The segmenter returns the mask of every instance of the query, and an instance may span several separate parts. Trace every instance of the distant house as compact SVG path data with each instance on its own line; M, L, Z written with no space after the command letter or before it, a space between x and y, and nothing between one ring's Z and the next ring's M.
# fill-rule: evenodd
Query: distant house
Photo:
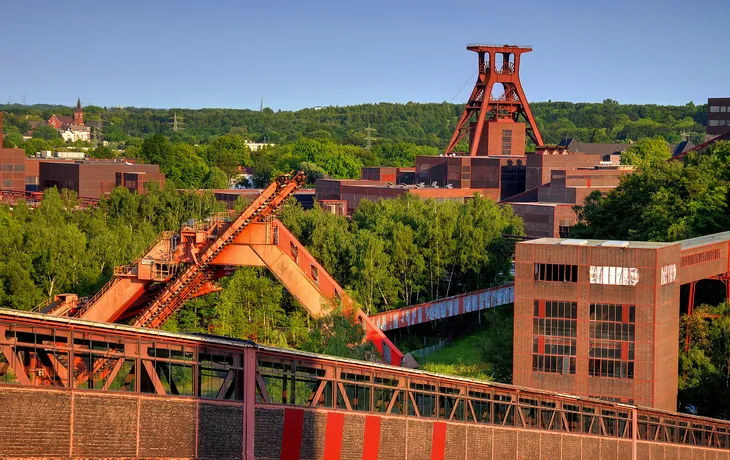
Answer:
M276 145L272 143L258 143L246 141L246 144L252 152L255 152L265 147L272 146Z
M84 114L80 103L80 99L78 99L76 108L73 116L66 116L53 114L48 121L48 125L53 126L60 134L64 141L69 142L74 142L79 140L84 141L89 141L91 138L91 128L84 125Z

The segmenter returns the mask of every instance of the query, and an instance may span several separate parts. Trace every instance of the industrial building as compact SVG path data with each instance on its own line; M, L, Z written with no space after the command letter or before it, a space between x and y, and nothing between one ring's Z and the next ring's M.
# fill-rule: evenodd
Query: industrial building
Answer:
M228 209L233 209L238 198L241 197L249 203L256 199L260 194L263 189L216 189L210 190L214 195L216 200L225 204ZM301 205L303 209L311 209L314 204L315 191L312 189L299 189L291 193L295 200ZM201 194L209 190L201 189L197 191Z
M515 290L513 383L517 385L618 401L667 410L676 410L677 401L680 286L686 283L693 287L698 280L724 276L730 269L728 254L730 232L670 243L584 240L547 238L517 243L515 259ZM693 306L694 298L690 293L689 306Z
M16 148L3 148L3 113L0 111L0 189L21 192L25 191L25 150Z
M159 165L141 164L132 164L124 161L108 160L83 160L70 162L46 161L40 161L38 165L39 189L41 191L53 187L75 191L80 197L89 198L101 198L110 193L114 188L121 186L143 194L147 183L154 182L164 187L164 174L159 171Z
M520 82L519 72L522 55L532 48L506 45L471 45L466 48L477 54L478 78L443 156L417 156L415 168L363 168L360 180L321 179L316 182L316 199L324 209L337 214L351 215L363 199L374 200L397 197L408 193L437 200L453 200L461 202L477 195L510 205L525 222L525 231L528 237L556 237L565 234L577 219L573 207L595 190L605 192L617 186L619 177L631 170L619 166L621 153L631 145L583 143L571 138L555 146L545 146ZM459 142L468 138L469 152L457 152ZM526 152L528 140L536 147L534 152ZM494 92L501 87L502 93Z
M707 114L706 141L722 135L730 133L730 98L709 98L707 105Z

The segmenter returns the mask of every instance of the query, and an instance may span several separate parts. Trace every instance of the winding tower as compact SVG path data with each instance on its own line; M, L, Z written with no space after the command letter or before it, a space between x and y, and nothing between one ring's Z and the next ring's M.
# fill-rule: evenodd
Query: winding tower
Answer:
M524 155L525 149L524 145L527 136L538 146L543 146L543 140L531 111L519 78L520 60L523 53L533 51L529 46L471 44L467 46L468 50L478 54L478 78L446 149L446 154L458 154L467 155L467 152L453 152L457 145L465 135L469 133L469 156L505 156ZM503 89L501 96L493 93L496 85L501 85Z

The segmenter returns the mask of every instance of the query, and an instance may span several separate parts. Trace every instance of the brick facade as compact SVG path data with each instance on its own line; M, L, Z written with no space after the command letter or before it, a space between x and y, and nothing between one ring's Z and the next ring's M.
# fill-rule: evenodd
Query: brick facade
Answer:
M258 405L255 412L255 460L332 459L442 460L565 459L629 459L635 447L638 460L701 458L730 460L730 451L625 439L464 423L305 408ZM4 385L0 389L0 402L3 406L0 421L4 429L0 442L0 457L17 459L80 458L116 458L242 459L243 403L207 402L186 398L114 394L84 391L30 389Z
M518 244L516 253L514 363L513 381L516 385L587 396L604 398L667 410L676 410L677 385L679 281L662 282L662 267L672 266L679 270L680 245L675 243L624 243L623 247L611 246L612 242L577 240L563 240L547 238ZM554 337L538 334L535 329L544 314L536 316L535 311L552 302L576 306L574 333ZM607 323L612 328L631 328L631 340L621 341L590 337L596 326L594 313L601 305L626 314ZM572 334L574 352L558 350L558 369L541 369L543 341L555 340L562 345L567 344ZM549 271L555 267L573 267L578 278L565 276L556 271L561 279L545 279L536 271L547 267ZM608 268L616 279L593 279L592 270ZM599 363L610 365L608 374L595 375L596 369L589 366ZM614 347L621 356L596 356L599 350ZM639 280L630 282L621 275L615 275L619 269L628 274L633 271ZM563 359L572 359L570 367L560 367ZM624 367L614 373L614 365L631 367L628 373ZM560 316L554 323L564 327L564 317Z

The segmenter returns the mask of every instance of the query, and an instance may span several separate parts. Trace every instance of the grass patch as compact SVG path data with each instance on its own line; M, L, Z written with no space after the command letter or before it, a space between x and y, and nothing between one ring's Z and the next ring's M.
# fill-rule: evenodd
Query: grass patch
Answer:
M454 340L454 342L424 358L420 363L419 369L426 371L482 380L493 380L488 370L488 364L484 361L483 352L483 346L489 334L489 330L481 330L471 335Z

